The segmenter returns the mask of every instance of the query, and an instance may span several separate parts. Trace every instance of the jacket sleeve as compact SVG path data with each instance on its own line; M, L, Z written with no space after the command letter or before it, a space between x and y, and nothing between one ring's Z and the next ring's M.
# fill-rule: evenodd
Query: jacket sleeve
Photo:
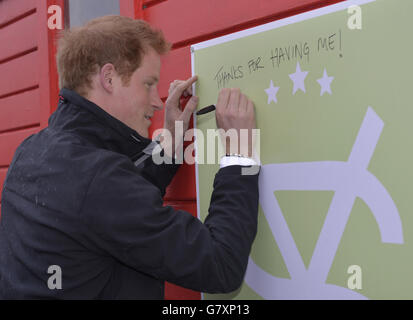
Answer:
M204 223L187 212L174 210L170 207L163 206L161 193L159 189L142 177L128 159L111 156L105 158L94 178L85 197L80 214L88 226L92 240L106 253L114 257L130 267L159 279L164 280L195 290L212 293L221 293L234 291L242 284L252 243L256 234L258 206L258 175L241 175L241 166L231 166L220 169L215 178L209 213Z
M170 163L157 164L153 162L152 157L149 157L143 164L143 166L138 169L143 177L155 185L160 189L162 197L165 195L166 189L171 182L180 167L180 164L175 163L174 159L170 159Z

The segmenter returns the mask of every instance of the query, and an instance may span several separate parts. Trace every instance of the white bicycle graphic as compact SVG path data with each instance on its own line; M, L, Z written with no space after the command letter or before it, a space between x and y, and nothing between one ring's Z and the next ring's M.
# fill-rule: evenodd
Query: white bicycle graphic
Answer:
M265 299L367 299L363 295L347 288L325 283L354 203L356 197L361 198L372 212L378 224L382 242L403 244L403 234L401 220L396 206L388 192L378 179L367 170L369 163L381 134L384 123L370 106L368 109L349 157L348 161L328 161L262 165L259 184L260 188L260 197L259 201L290 275L292 279L278 278L268 273L259 267L250 257L245 278L246 284ZM308 269L306 268L274 194L277 190L302 190L335 191L334 195L312 257Z

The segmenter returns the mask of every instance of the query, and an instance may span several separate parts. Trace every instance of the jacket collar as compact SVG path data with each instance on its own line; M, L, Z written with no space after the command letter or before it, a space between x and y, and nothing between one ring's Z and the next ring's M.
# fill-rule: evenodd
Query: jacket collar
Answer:
M64 88L59 91L60 104L54 115L49 120L49 125L60 126L68 128L73 131L77 131L78 134L83 134L96 137L107 149L124 154L133 160L135 160L141 155L143 150L153 141L141 136L133 129L111 115L94 103L90 101L71 90ZM77 109L74 112L73 108Z

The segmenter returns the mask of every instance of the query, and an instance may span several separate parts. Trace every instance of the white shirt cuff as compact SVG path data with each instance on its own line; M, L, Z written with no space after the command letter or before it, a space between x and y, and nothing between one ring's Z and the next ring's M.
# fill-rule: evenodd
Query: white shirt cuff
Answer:
M234 156L225 156L221 158L220 163L220 168L223 168L228 166L235 165L248 166L257 165L256 161L255 161L251 158L242 157Z

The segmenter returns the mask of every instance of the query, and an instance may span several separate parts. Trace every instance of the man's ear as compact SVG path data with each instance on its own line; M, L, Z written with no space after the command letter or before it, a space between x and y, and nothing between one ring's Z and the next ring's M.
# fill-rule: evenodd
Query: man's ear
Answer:
M113 91L114 78L116 73L115 68L112 63L106 63L100 70L99 78L101 86L103 87L106 92L112 93Z

